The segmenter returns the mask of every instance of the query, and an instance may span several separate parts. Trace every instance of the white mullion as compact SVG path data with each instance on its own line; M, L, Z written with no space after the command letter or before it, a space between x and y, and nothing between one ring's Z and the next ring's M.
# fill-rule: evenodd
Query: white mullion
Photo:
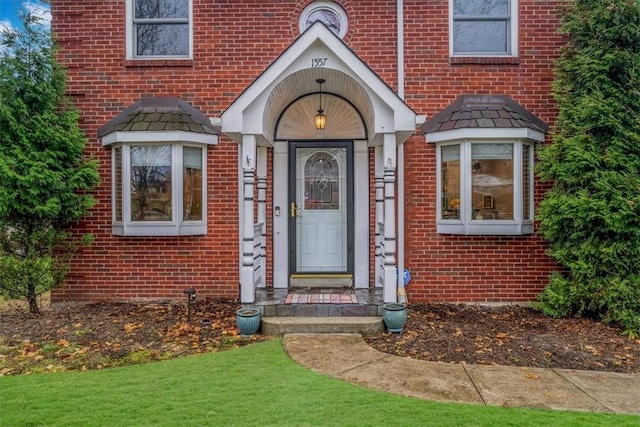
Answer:
M116 158L116 154L119 147L115 146L111 151L111 181L112 183L111 200L116 202L112 204L112 224L118 223L117 216L117 211L118 206L123 207L122 204L123 201L117 199L117 188L115 184L118 180L117 177ZM121 169L122 167L122 148L120 148L121 158ZM119 178L122 179L122 176Z
M208 185L207 174L207 153L208 149L206 145L201 147L201 161L202 175L201 179L202 191L201 198L202 214L202 218L201 220L206 226L207 222L207 189Z
M175 226L182 223L184 214L181 207L183 198L183 185L182 181L183 167L183 144L173 144L172 149L172 182L171 189L172 204L171 202L172 210L172 225Z
M529 168L528 172L529 176L529 201L528 199L529 207L530 217L525 220L532 221L535 217L535 210L534 212L535 204L534 202L535 198L534 190L535 188L535 180L534 182L535 174L534 170L535 150L535 145L532 143L528 143L529 149L529 156L528 160L529 164ZM523 217L523 223L525 219Z
M122 177L122 216L123 226L131 225L131 201L130 170L131 166L130 155L130 144L123 144L122 149L122 170L123 168Z
M133 20L134 24L180 24L189 23L189 18L135 18L134 16Z
M472 143L467 140L460 141L460 166L461 178L460 176L461 185L460 210L461 220L464 226L466 233L466 228L474 218L472 216L472 175L471 171L472 167Z
M436 146L436 197L436 221L438 222L442 220L442 200L443 196L442 191L443 184L442 179L442 152L444 145L438 144Z
M523 172L522 168L523 164L522 159L522 141L519 140L511 144L513 145L513 183L514 181L513 190L513 201L514 205L513 214L513 220L514 220L520 223L523 221L524 210L523 209Z

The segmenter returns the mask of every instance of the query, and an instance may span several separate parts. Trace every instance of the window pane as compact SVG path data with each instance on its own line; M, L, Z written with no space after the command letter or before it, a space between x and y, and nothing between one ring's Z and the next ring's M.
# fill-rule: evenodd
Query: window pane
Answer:
M183 147L183 198L184 220L203 220L202 197L203 193L202 154L202 149L193 147Z
M188 18L189 15L188 0L135 0L135 19L179 18Z
M122 147L116 147L114 150L114 177L113 177L115 192L113 201L115 210L115 221L121 222L123 217L122 208L123 199L122 192Z
M131 221L172 221L171 172L171 164L172 146L130 146L131 166Z
M322 22L326 26L333 32L337 35L340 33L341 27L340 19L336 13L331 10L327 9L318 9L310 14L307 18L305 25L305 29L309 27L314 23L318 21Z
M137 46L136 55L143 56L161 55L168 56L185 56L189 55L189 24L139 24L136 26Z
M441 181L442 211L442 219L460 219L460 145L441 146Z
M523 196L523 220L532 220L531 203L532 192L531 189L531 146L527 145L523 145L522 163L523 183L523 188L522 192Z
M338 163L334 157L329 153L323 152L318 152L309 157L306 162L304 168L304 179L305 191L304 210L338 210L340 207L340 185L339 187L340 173Z
M509 0L454 0L454 15L504 15L509 13Z
M507 21L502 20L500 21L456 21L453 26L454 36L454 53L508 53L508 25Z
M513 202L514 198L513 179L513 144L472 144L472 219L479 220L513 219Z

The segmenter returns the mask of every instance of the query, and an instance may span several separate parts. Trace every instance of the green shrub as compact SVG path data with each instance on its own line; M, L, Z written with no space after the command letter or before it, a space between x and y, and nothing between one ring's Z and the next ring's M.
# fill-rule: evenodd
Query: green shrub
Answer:
M50 256L45 256L37 258L25 258L15 254L0 256L0 292L8 298L13 299L32 300L50 290L57 285L66 270L66 266L59 263L59 261Z
M537 307L547 314L558 317L576 315L592 316L621 326L628 335L640 334L640 89L640 2L633 0L578 0L566 4L562 30L568 40L557 63L554 93L559 112L552 144L540 148L537 171L542 180L550 182L552 186L539 206L540 233L549 243L549 254L563 267L562 272L554 274L544 292L540 295Z

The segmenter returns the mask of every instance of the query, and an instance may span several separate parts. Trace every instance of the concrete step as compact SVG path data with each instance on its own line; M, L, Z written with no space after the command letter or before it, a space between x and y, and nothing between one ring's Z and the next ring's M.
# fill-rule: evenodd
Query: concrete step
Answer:
M374 335L383 333L385 329L382 317L365 316L365 317L353 316L347 317L263 317L261 321L262 334L272 336L280 336L290 333L357 333Z
M263 306L263 316L266 317L363 317L372 316L376 317L382 315L382 309L381 305L373 304L274 304Z

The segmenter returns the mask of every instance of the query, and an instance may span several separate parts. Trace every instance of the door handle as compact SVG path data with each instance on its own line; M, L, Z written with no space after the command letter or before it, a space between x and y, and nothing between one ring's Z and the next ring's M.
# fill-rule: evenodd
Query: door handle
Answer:
M295 202L291 202L290 209L290 216L293 218L297 217L301 217L302 215L300 211L300 209Z

